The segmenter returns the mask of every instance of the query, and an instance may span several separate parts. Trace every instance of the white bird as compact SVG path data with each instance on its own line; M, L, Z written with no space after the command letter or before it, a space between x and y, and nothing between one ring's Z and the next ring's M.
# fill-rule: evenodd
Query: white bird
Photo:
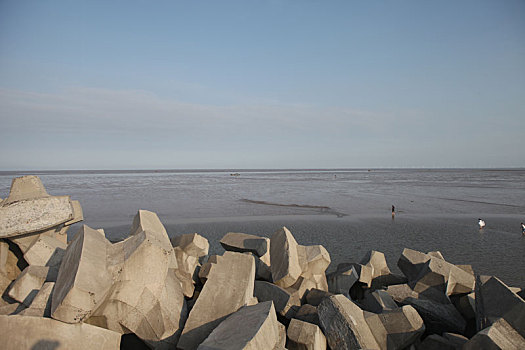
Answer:
M485 221L480 218L478 222L479 226L480 229L484 228L486 224Z
M521 223L522 233L523 234L525 235L525 224L523 223Z

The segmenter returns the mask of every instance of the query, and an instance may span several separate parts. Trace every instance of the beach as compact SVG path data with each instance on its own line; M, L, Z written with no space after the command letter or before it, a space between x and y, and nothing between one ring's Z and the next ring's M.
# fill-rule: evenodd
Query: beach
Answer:
M300 244L322 244L330 253L332 262L328 270L334 270L338 263L359 261L368 250L383 251L391 267L395 270L398 257L405 247L422 251L440 250L447 260L456 264L471 264L477 274L495 275L511 286L525 287L525 240L518 225L525 220L525 169L506 169L381 169L335 170L267 170L182 171L28 172L24 173L8 172L0 173L0 198L6 196L13 177L30 173L39 175L51 195L67 194L81 203L84 213L84 224L94 228L103 228L111 241L123 240L128 234L132 219L139 208L156 212L171 236L197 232L209 240L211 254L224 252L218 241L228 232L244 232L268 237L282 226L289 228ZM480 216L488 223L481 231L476 224ZM68 232L69 240L78 230L79 224L75 224ZM390 210L391 205L396 205L396 217L392 220Z

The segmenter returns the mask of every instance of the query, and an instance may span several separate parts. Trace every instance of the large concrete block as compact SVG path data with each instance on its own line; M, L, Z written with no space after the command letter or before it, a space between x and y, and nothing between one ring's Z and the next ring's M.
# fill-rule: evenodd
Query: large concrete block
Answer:
M121 334L109 330L83 323L75 324L69 324L61 322L48 318L21 316L16 315L12 316L0 316L0 337L3 349L8 350L33 349L43 349L66 350L72 349L87 350L95 349L106 350L115 350L120 348Z
M177 267L175 268L175 272L178 278L181 283L185 296L190 297L193 295L195 288L195 283L198 279L199 267L201 266L199 262L199 258L197 256L189 255L183 250L179 247L173 248L173 253L175 257ZM209 268L211 269L211 265Z
M113 282L112 278L107 268L107 250L110 245L109 241L98 232L84 225L75 236L73 240L68 246L60 267L55 287L52 296L52 317L58 320L69 323L77 323L87 319L106 296Z
M31 265L48 266L52 267L59 266L65 253L67 246L68 245L52 237L45 235L40 235L34 244L25 252L24 257L27 262Z
M269 246L267 238L249 234L242 233L228 232L220 241L220 243L225 250L237 252L249 252L253 253L259 257L265 256L269 250Z
M5 205L14 203L19 201L36 199L40 198L49 197L49 195L45 189L43 184L38 176L26 175L27 176L18 177L13 179L12 182L9 195L0 205Z
M319 317L317 311L317 307L314 306L309 304L303 304L298 310L295 314L294 317L296 319L307 322L317 325L319 325Z
M273 349L279 344L280 338L280 329L272 302L268 301L251 306L245 306L229 316L217 326L205 340L197 348L203 350L222 349L251 349L255 350L260 349Z
M294 311L293 306L300 306L300 300L296 298L293 298L291 293L284 289L272 283L264 281L255 281L254 288L254 296L261 302L269 301L273 301L276 312L285 317L290 318L295 314L295 309Z
M314 288L309 291L306 296L306 302L311 305L316 306L317 306L321 303L324 298L327 298L333 295L333 294L324 290L322 290Z
M274 233L271 238L270 251L272 276L274 283L284 288L289 287L295 283L303 272L299 261L298 244L289 230L285 226L283 228Z
M483 329L491 325L501 317L524 337L525 337L525 301L503 282L496 277L490 276L478 276L476 284L475 298L477 327L478 331Z
M134 218L130 231L130 236L139 233L143 231L158 232L162 237L166 237L169 241L168 235L166 230L156 213L146 210L140 209Z
M73 213L72 215L72 219L64 223L65 226L69 226L84 220L82 207L81 206L79 201L75 200L71 200L72 209Z
M330 348L335 349L379 349L380 347L365 320L363 311L353 302L343 295L339 294L323 300L318 307L318 311L321 328L327 339Z
M28 307L31 303L46 280L49 272L49 267L31 265L25 268L12 285L9 291L8 295L12 298Z
M377 290L372 292L367 292L364 297L359 303L363 310L375 313L381 313L385 311L397 309L399 307L394 300L386 291L382 290Z
M466 321L452 304L442 304L431 300L408 297L402 303L413 306L424 320L428 332L433 333L440 334L444 332L450 332L462 334L464 332L466 325Z
M425 329L423 320L412 306L405 306L393 310L389 310L379 314L365 312L365 319L381 349L403 349L414 343L423 333Z
M209 250L209 243L207 239L197 233L190 234L185 234L174 237L171 240L171 244L175 247L179 247L189 255L199 258L207 255Z
M289 350L326 350L327 346L326 338L319 327L316 325L293 318L290 323L287 331L288 341L287 345Z
M361 264L372 268L372 280L378 277L387 275L392 274L387 264L386 259L384 253L377 251L371 250L364 256L360 263Z
M55 282L45 282L27 309L24 310L17 314L24 316L51 317L51 296L53 288L54 288Z
M472 337L469 341L464 344L462 349L467 350L490 349L498 350L496 349L514 350L525 349L525 338L503 319L499 319L490 326L482 330Z
M427 262L430 260L430 256L424 253L414 250L405 247L399 259L397 264L400 269L410 282L411 281L417 278L420 272Z
M0 209L0 238L10 237L44 230L61 224L71 219L73 214L71 202L69 196L57 196L55 197L49 197L26 200L5 204Z
M0 240L0 274L3 274L5 278L11 281L16 279L21 272L19 265L19 259L13 250L11 250L7 241Z
M360 276L354 267L351 266L346 269L339 269L336 271L327 275L328 290L330 293L339 294L349 295L350 290L355 283L359 281Z
M330 256L327 250L321 245L314 245L312 246L306 246L305 248L307 264L307 270L309 274L314 275L324 275L326 270L331 262Z
M253 302L253 298L255 275L255 265L253 257L246 254L231 252L226 252L211 271L205 284L197 300L190 313L177 346L181 349L196 349L223 320L238 309Z

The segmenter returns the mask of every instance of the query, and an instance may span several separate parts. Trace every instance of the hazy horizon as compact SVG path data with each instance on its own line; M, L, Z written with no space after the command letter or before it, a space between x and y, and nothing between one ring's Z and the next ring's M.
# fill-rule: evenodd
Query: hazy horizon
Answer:
M525 1L418 2L278 1L253 2L233 1L187 3L180 1L137 2L18 1L7 0L0 3L0 170L109 169L216 169L393 168L524 168L525 96Z

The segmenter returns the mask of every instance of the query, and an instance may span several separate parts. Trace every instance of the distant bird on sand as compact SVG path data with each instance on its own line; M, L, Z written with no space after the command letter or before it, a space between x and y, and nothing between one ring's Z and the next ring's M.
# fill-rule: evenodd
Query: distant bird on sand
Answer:
M525 234L525 224L523 223L521 223L522 233L524 236Z
M480 218L478 222L479 226L480 229L484 228L486 224L485 221Z

